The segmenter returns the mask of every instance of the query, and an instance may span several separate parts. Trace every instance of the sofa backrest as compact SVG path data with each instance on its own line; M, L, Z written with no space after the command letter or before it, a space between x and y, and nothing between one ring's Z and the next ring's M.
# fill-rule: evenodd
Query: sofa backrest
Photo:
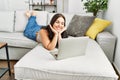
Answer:
M13 32L14 20L14 11L0 11L0 31L5 32Z
M28 19L25 15L25 12L27 11L15 11L15 30L13 31L18 32L23 32L25 28L26 24L27 26ZM36 20L38 23L38 24L43 26L47 25L47 16L48 12L44 11L37 11L37 15Z
M0 31L13 32L23 32L27 24L28 20L29 19L25 16L25 12L27 11L21 11L23 10L19 11L21 10L17 11L1 11L0 14ZM50 22L50 21L54 14L57 14L55 13L50 13L46 11L37 11L37 18L36 18L39 25L44 26L48 25ZM67 28L71 20L74 15L75 14L67 13L61 13L65 16L66 20L66 26ZM85 14L78 14L81 15L90 15L90 16L93 14L87 14L89 13Z

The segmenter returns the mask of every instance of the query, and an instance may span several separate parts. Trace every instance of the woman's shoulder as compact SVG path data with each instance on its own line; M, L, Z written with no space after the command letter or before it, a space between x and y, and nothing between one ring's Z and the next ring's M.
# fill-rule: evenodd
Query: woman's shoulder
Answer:
M40 32L46 32L47 30L48 29L42 28L41 28Z
M48 33L47 29L43 28L41 28L40 33L41 34L48 34Z

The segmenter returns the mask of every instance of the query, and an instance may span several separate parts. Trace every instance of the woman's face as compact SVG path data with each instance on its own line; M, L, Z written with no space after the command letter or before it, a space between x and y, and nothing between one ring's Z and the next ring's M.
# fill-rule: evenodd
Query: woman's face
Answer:
M59 17L55 22L53 25L53 28L58 32L59 32L64 28L64 24L65 22L63 17Z

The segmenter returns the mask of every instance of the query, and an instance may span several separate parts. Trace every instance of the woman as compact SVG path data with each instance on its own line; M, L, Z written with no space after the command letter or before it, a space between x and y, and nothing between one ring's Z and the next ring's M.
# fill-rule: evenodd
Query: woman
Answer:
M36 12L34 11L33 10L31 14L28 10L26 13L26 14L29 19L28 18L28 23L24 31L24 35L29 38L38 42L42 42L42 45L48 50L54 50L52 49L57 48L59 43L60 39L65 38L67 38L68 37L66 32L65 23L66 22L65 18L62 14L58 14L60 13L54 15L50 22L50 24L45 27L43 27L37 24L36 19Z

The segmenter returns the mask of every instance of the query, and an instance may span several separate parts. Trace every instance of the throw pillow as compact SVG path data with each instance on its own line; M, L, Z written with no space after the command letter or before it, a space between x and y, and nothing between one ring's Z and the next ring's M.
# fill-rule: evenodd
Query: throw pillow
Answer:
M95 39L98 33L101 32L107 27L111 24L111 21L105 20L98 18L96 18L93 23L90 27L86 33L86 36L88 36L93 39Z
M93 16L84 16L78 15L74 15L70 23L69 24L67 29L68 35L76 37L84 36L87 30L94 20L95 17Z
M7 32L13 32L14 26L14 11L0 11L0 31Z

